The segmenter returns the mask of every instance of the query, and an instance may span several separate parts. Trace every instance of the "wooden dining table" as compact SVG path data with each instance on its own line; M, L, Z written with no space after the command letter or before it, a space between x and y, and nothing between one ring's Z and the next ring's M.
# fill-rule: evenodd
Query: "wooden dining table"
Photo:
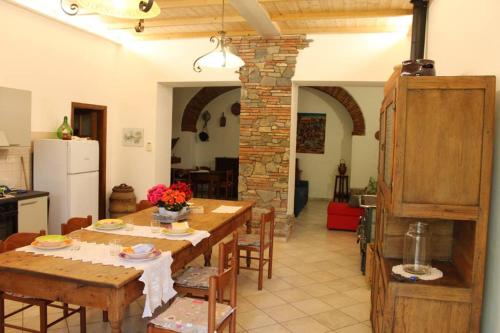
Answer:
M0 254L0 293L8 292L104 310L108 311L108 316L113 333L121 332L121 326L127 306L143 294L144 284L139 281L142 271L130 268L98 264L40 255L22 251L11 251ZM151 243L163 251L171 251L173 259L171 270L173 274L201 255L205 255L205 263L209 264L212 247L235 230L246 224L248 229L252 216L253 201L230 201L206 199L192 199L195 205L204 207L204 213L192 213L187 217L191 227L198 230L207 230L211 235L193 247L188 241L162 239L120 235L87 230L83 229L76 232L83 241L106 244L113 240L118 240L122 246L129 246L139 243ZM156 208L154 207L122 217L125 222L137 225L149 226ZM235 213L212 213L213 210L221 205L242 207ZM0 307L0 333L4 333L3 311Z

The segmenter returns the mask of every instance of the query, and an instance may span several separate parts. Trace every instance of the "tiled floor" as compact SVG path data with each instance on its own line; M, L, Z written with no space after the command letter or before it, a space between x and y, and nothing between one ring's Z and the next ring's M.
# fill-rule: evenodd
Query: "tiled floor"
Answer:
M370 293L364 278L359 271L359 249L353 232L327 231L325 227L327 202L318 200L309 202L297 221L293 235L288 243L275 242L275 257L273 279L264 281L264 290L257 291L256 272L241 270L238 282L238 310L237 314L238 332L255 333L279 333L283 332L312 333L332 332L341 333L371 333L369 318L369 303ZM145 332L146 321L141 318L142 300L140 299L129 307L124 324L124 333ZM87 321L87 332L92 333L110 332L109 326L101 321L101 312L88 308ZM26 327L37 328L38 320L37 311L33 309L17 315L9 321L23 322ZM74 317L51 328L48 332L79 332L78 317ZM13 304L7 304L7 309L12 309ZM56 315L51 309L50 316ZM6 332L19 332L8 329Z

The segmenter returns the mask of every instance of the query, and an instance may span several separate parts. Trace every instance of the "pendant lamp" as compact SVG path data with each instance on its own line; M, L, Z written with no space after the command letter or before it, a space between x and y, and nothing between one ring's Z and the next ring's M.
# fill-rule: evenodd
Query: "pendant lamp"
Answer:
M231 42L231 38L226 37L226 33L224 30L224 0L222 0L222 10L221 31L219 31L217 36L213 36L209 39L211 43L217 43L214 49L208 53L201 56L196 59L193 64L193 70L196 72L201 72L203 68L207 67L210 68L238 68L244 66L244 61L227 47L227 44Z

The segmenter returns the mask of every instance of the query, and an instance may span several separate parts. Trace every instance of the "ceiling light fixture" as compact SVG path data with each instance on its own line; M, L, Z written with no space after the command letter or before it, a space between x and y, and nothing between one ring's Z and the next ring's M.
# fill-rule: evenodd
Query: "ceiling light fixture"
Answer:
M160 14L161 10L154 0L73 0L71 1L65 0L60 1L62 12L72 16L78 14L80 8L103 15L127 19L138 19L139 23L135 28L136 32L142 32L144 29L144 20L158 16Z
M219 31L217 36L210 37L210 43L216 43L215 48L210 52L199 57L193 62L193 70L196 72L202 72L202 67L219 68L238 68L244 66L244 61L230 50L227 45L233 39L226 37L226 33L224 30L224 0L222 0L222 10L221 31Z

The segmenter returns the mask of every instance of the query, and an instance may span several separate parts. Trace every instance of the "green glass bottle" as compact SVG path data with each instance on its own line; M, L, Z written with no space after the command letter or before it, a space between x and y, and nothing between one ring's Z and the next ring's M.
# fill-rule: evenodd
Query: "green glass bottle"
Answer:
M71 140L71 138L73 134L73 130L69 124L68 121L68 117L66 116L64 116L64 118L63 122L59 127L57 130L57 137L60 139L67 140Z

